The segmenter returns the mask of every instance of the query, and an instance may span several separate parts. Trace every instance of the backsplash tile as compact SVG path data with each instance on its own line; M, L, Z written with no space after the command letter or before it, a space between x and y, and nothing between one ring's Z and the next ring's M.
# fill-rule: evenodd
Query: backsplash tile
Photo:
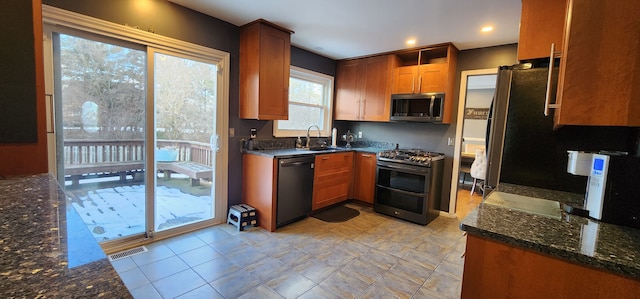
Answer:
M253 150L265 150L284 149L295 148L295 142L296 138L277 138L275 139L255 139L251 140ZM361 140L357 140L350 143L353 148L363 148L367 147L389 149L395 148L396 144L394 143L378 141ZM311 141L313 145L319 142L325 141L330 145L330 138L312 138ZM247 149L249 140L243 139L241 149ZM337 141L337 147L345 147L346 142L342 141ZM303 137L303 143L305 142Z

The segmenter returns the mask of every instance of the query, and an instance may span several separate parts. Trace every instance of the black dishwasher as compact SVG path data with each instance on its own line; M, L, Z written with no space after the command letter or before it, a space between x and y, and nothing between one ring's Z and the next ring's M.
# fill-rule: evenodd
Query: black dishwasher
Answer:
M277 200L276 227L280 227L305 217L311 212L314 174L314 156L307 157L285 158L279 159L277 190Z

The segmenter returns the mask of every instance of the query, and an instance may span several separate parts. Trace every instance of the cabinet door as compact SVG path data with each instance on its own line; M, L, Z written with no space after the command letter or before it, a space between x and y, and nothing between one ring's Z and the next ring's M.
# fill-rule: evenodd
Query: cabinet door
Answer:
M363 67L364 86L362 90L361 105L361 109L362 113L361 120L378 121L389 121L390 99L390 82L392 69L390 56L378 56L365 59Z
M640 91L640 44L637 39L640 28L640 1L604 1L570 0L567 19L571 21L567 25L559 75L557 101L561 106L555 113L556 124L565 125L632 126L640 126L640 102L637 98Z
M419 84L420 92L424 93L427 92L446 92L447 85L448 65L439 63L437 64L425 64L419 66Z
M345 153L341 153L317 155L315 159L314 181L312 205L312 209L315 210L335 204L347 199L350 192L352 176L353 160L353 155L350 151Z
M354 187L354 198L361 201L373 204L374 200L375 192L376 164L376 155L371 153L357 153L356 155Z
M637 298L640 291L640 282L636 279L631 278L611 272L588 267L572 262L565 258L558 258L527 249L468 234L466 245L462 283L461 298L606 298Z
M522 0L522 9L518 49L518 60L525 60L549 57L551 43L555 43L557 49L562 49L565 17L566 15L566 0Z
M394 69L392 81L392 94L396 94L415 93L416 89L417 66L405 66L403 67L398 67Z
M290 71L290 31L284 31L263 20L258 20L242 27L240 32L239 113L241 118L265 120L288 120L288 91Z
M351 60L338 63L336 75L336 97L334 111L334 120L358 120L360 116L360 112L359 85L361 64L359 60Z
M260 79L259 109L260 119L275 119L284 120L288 119L288 95L290 71L290 35L280 30L263 25L261 32L260 69L259 81Z

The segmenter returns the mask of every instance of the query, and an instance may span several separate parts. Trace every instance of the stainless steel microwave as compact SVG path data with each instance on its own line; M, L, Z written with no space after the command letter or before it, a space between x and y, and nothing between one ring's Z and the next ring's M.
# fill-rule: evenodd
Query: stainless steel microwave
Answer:
M442 123L444 104L444 93L421 93L417 94L395 94L391 95L390 121L396 121L429 122L438 123Z

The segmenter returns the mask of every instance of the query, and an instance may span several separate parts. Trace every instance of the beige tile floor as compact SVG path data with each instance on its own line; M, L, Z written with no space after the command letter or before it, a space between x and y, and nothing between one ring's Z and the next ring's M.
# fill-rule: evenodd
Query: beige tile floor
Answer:
M375 213L372 208L351 202L347 206L360 210L360 215L343 223L328 223L311 217L281 228L272 233L253 227L239 233L233 225L223 224L147 245L150 251L112 262L134 298L460 298L465 239L459 229L459 219L441 216L425 227Z

